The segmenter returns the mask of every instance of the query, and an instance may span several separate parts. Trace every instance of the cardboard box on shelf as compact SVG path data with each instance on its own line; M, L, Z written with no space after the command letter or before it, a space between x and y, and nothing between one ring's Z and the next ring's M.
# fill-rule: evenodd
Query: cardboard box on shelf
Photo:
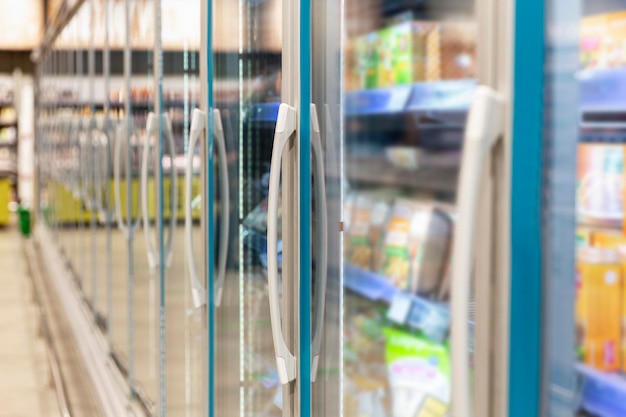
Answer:
M368 89L373 89L379 87L378 75L379 49L380 45L378 32L373 32L359 39L360 44L357 44L357 49L361 58L363 60L362 64L364 73L364 79L365 85L361 88Z
M584 362L588 365L603 371L616 371L620 369L621 324L622 302L623 268L617 251L594 248L583 248L578 250L577 257L577 275L576 320L579 342L582 346L584 351Z
M477 32L475 24L468 22L445 22L440 25L441 37L440 41L441 57L441 77L445 80L476 78L476 46Z
M621 292L620 320L621 326L621 337L620 348L621 368L622 372L626 372L626 235L620 231L606 230L596 230L593 234L593 246L599 249L617 251L620 257L622 276L620 294Z
M596 227L619 227L623 225L624 215L623 195L624 173L624 153L626 149L625 145L607 144L585 144L578 144L577 163L577 195L576 208L578 220L585 224Z
M582 68L588 70L618 68L626 66L626 12L618 12L596 15L583 18L581 24L580 49L580 61Z

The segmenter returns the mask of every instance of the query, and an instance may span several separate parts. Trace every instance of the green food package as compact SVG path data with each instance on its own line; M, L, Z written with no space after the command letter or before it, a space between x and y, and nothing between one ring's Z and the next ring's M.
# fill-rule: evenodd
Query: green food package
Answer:
M378 87L385 88L391 87L395 85L394 61L395 43L395 32L393 27L378 31L378 38L379 49L378 56Z
M362 41L363 42L362 46L365 56L364 64L365 66L365 89L373 89L379 87L378 76L379 48L379 44L378 33L374 32L365 36Z
M383 330L386 337L386 360L392 400L392 417L444 417L448 410L451 392L451 366L448 348L441 344L434 343L415 335L403 331L387 328Z

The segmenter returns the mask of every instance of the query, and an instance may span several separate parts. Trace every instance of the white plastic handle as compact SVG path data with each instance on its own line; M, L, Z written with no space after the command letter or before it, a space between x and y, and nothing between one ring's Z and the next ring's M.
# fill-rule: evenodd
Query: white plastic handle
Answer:
M149 158L150 140L152 136L156 134L157 122L155 113L151 112L147 115L146 129L143 146L141 168L140 191L143 216L144 235L147 249L147 255L149 268L153 269L158 266L158 255L150 237L150 224L148 198L148 174Z
M282 331L282 322L280 308L278 269L278 233L277 226L282 154L291 136L296 130L296 109L284 103L279 106L278 116L273 144L270 172L267 223L267 237L268 279L271 326L278 373L280 381L284 386L296 378L296 358L289 350Z
M150 227L148 203L148 170L149 158L150 138L157 135L158 121L157 117L152 111L148 115L146 126L146 134L143 149L141 175L141 186L142 206L144 225L144 236L146 241L148 262L150 268L155 268L159 266L160 262L159 255L150 237ZM175 146L171 124L167 113L163 113L161 120L164 130L164 134L168 142L171 160L170 173L171 185L170 211L169 232L164 247L165 262L164 266L168 267L171 265L173 254L173 239L177 218L177 200L178 196L177 187L177 173L174 165L175 155Z
M162 113L162 124L165 136L168 142L170 157L170 207L169 230L166 240L164 249L165 259L165 266L170 267L172 262L173 254L173 240L176 228L178 211L178 180L177 171L175 165L176 150L172 126L168 113Z
M186 162L186 199L185 204L186 212L185 219L187 250L187 259L192 288L192 295L195 307L198 308L205 304L205 289L198 278L195 266L195 260L193 252L192 229L192 185L193 163L193 151L199 138L206 124L206 115L198 109L194 109L190 131L189 149ZM219 307L221 303L226 268L229 225L229 216L230 206L228 196L229 184L226 155L225 140L221 116L219 109L214 109L213 114L214 133L220 167L220 190L222 198L222 205L220 239L218 263L218 277L216 281L215 306Z
M121 197L121 144L122 140L127 139L128 146L130 147L130 142L131 130L129 124L122 124L117 131L114 153L114 162L113 166L114 176L114 188L115 210L115 215L118 227L126 239L130 239L135 232L139 225L141 212L137 210L137 217L133 223L131 213L127 213L130 223L126 225L122 216ZM128 180L130 180L130 175L128 175Z
M229 188L228 165L225 138L221 115L219 109L214 109L213 114L214 134L220 173L219 177L220 181L220 194L222 206L220 216L220 243L218 257L218 272L215 290L215 304L218 308L221 304L222 296L226 273L226 266L228 250L228 246L230 214Z
M192 193L193 163L194 151L197 141L200 139L206 125L206 117L205 113L198 109L194 109L190 128L188 152L186 160L185 185L185 223L186 251L188 267L191 284L193 302L195 308L199 308L206 303L205 289L198 277L195 265L195 259L193 251L192 228Z
M454 415L472 417L473 411L470 390L469 367L469 315L470 285L474 261L475 237L480 186L484 163L502 131L503 123L503 97L497 92L487 86L478 86L475 91L466 126L460 178L458 186L458 220L453 249L451 308L452 318L451 328L452 372L453 389L452 406Z
M318 230L316 275L315 332L312 343L311 381L315 383L321 349L321 344L324 328L326 291L327 281L327 253L328 249L327 226L327 205L324 160L319 122L317 111L315 104L311 104L311 122L312 134L311 139L312 151L315 163L314 172L318 220L317 230Z

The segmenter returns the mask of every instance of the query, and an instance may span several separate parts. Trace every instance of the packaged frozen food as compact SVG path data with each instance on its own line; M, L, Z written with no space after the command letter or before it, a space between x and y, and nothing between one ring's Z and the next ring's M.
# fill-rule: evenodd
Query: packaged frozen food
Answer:
M477 36L475 23L466 22L445 22L440 25L441 35L441 71L442 79L447 80L472 78L476 76L476 42Z
M358 47L359 49L359 54L362 54L364 60L362 61L365 82L364 89L373 89L379 86L378 78L379 46L379 40L377 31L360 38Z
M577 175L578 188L577 197L577 216L586 223L596 226L622 226L624 217L623 200L624 184L624 153L626 149L623 145L599 144L579 144L578 148Z
M384 197L380 197L373 194L360 194L355 199L353 213L351 220L348 242L349 251L348 262L364 269L370 270L378 268L382 262L379 247L384 231L386 221L390 208L390 204Z
M591 70L617 68L626 66L626 12L616 12L586 17L582 19L580 34L580 64L583 69Z
M377 87L383 88L392 87L395 83L394 58L394 48L395 44L394 29L393 27L387 28L378 31L378 72Z
M426 295L430 294L439 287L449 246L451 233L451 223L443 212L426 203L421 203L409 200L398 200L394 205L389 221L385 240L381 273L393 282L396 287L415 293Z
M392 410L391 417L414 417L424 415L436 417L444 417L447 412L451 394L450 361L448 349L443 345L430 342L415 335L393 329L385 329L386 341L386 358L392 402Z
M594 248L583 248L578 250L577 274L576 319L579 342L583 349L585 363L599 370L615 371L620 368L621 321L622 265L620 261L618 252L609 250Z
M584 247L588 247L592 246L594 232L593 229L585 227L577 227L576 232L576 244L577 248Z
M350 249L348 258L348 262L354 265L368 270L372 262L372 256L373 248L370 239L369 230L372 219L372 211L374 202L368 197L364 195L359 195L356 199L353 214L351 221L350 231L348 235L348 245Z

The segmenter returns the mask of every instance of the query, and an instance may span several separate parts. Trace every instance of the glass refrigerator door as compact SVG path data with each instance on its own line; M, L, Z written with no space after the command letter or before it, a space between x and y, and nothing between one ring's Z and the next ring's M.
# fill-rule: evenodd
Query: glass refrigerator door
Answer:
M162 265L164 276L165 316L165 348L166 411L169 416L204 416L206 411L206 311L196 298L204 295L206 283L204 276L203 250L205 229L201 214L206 204L203 200L203 152L205 143L203 127L196 127L197 123L203 124L205 117L200 109L200 47L201 37L200 0L162 0L161 5L161 36L162 86L159 99L164 116L162 130L162 186L164 222L164 248L166 262Z
M300 307L305 324L310 318L308 337L300 337L301 402L316 416L338 415L378 417L470 415L486 415L494 409L485 375L490 364L481 360L496 348L482 344L474 349L474 330L491 324L475 321L474 300L491 304L491 298L477 298L478 279L472 279L474 267L478 273L495 274L483 266L492 262L486 234L495 233L494 220L484 214L491 212L492 191L485 184L493 184L492 158L496 145L503 147L505 109L499 87L489 76L497 59L489 48L497 31L496 20L482 1L367 1L343 2L311 1L311 81L310 127L310 154L303 153L302 165L310 164L310 180L302 180L301 237L310 235L302 244L311 260L311 270L301 270L301 286L309 293L308 306ZM480 237L477 224L486 225ZM303 191L310 181L310 196ZM510 77L503 65L502 77Z
M157 81L155 69L156 22L157 0L133 1L127 4L131 74L126 80L125 111L130 137L127 147L131 161L131 180L126 185L130 195L127 212L140 213L141 227L137 229L131 244L130 295L128 316L130 321L129 342L130 375L134 393L152 414L160 411L159 371L159 342L161 287L160 267L162 263L161 230L164 211L160 203L157 185L161 165L158 156L159 150L159 134L165 125L163 118L157 114L158 109L155 105L155 92Z
M137 190L138 167L136 163L138 156L129 145L132 132L130 119L127 115L131 105L130 100L126 100L127 83L131 76L130 34L127 16L126 0L109 0L111 15L108 25L112 34L112 62L116 62L116 75L113 84L113 78L107 97L111 118L111 134L113 135L110 191L112 198L111 208L114 218L111 234L111 272L110 295L111 310L109 320L109 340L112 359L123 374L128 376L128 385L131 386L134 375L131 370L129 361L131 348L130 340L131 285L134 272L133 255L134 242L139 237L138 228L140 220L139 201L130 198L130 189Z
M296 415L293 355L295 351L297 314L297 264L293 260L298 251L295 242L287 238L295 229L290 218L297 205L297 196L293 191L296 180L295 94L298 83L298 73L290 71L288 65L296 58L291 43L293 30L285 31L286 26L297 23L297 13L290 19L283 18L297 2L283 2L279 0L238 2L220 0L212 2L210 76L209 104L212 111L208 118L209 149L214 149L207 171L210 175L208 185L216 203L208 207L210 238L215 244L209 246L210 287L208 292L209 326L213 342L211 354L214 416L267 416ZM278 370L273 335L281 334L284 361ZM283 166L281 205L278 179L271 180L270 168ZM268 229L273 219L274 231L274 256L268 256ZM284 152L276 152L273 145L276 137L282 140ZM284 389L281 377L286 377ZM272 264L275 273L270 276Z
M626 154L626 102L624 93L626 84L626 60L622 49L626 39L626 7L623 2L599 1L566 2L551 0L552 13L546 16L546 29L559 36L546 38L547 60L545 85L544 128L546 161L543 170L544 199L540 201L547 233L543 240L542 250L546 261L543 278L546 303L541 328L544 339L544 359L542 395L544 415L566 415L612 417L626 415L626 277L625 273L626 237L624 209L624 158Z

